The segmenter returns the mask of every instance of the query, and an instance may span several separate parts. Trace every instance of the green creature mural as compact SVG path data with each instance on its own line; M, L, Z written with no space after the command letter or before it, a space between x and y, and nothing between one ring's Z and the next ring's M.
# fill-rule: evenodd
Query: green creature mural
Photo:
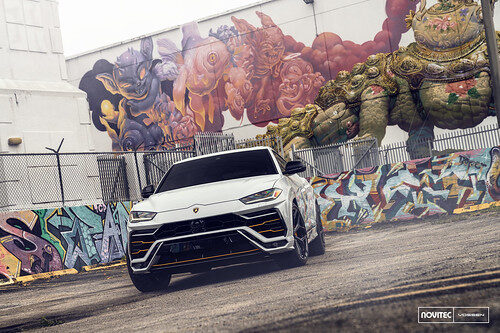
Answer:
M267 135L281 135L288 150L293 143L299 148L345 141L351 139L377 138L380 144L385 135L387 126L396 125L409 134L407 149L413 159L421 156L420 149L428 149L421 142L433 141L435 128L449 129L472 128L494 113L489 66L480 5L472 0L442 0L428 9L424 0L416 12L411 11L406 19L407 27L413 30L416 41L391 53L370 55L365 62L354 65L351 71L340 71L335 79L328 81L320 90L314 105L292 110L290 119L281 119L277 126L268 126ZM496 33L500 43L500 32Z

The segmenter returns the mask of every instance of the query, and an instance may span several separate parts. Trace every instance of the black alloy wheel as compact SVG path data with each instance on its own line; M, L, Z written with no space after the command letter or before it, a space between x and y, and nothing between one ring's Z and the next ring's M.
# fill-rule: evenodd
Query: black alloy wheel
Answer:
M296 204L294 202L292 208L293 227L294 249L288 252L281 254L277 257L277 261L280 266L284 268L288 268L301 266L306 265L309 254L309 248L307 234L304 221L302 216Z
M325 232L324 231L321 219L321 212L318 204L316 201L316 229L318 236L311 242L310 247L310 255L313 256L321 255L325 254L326 250Z

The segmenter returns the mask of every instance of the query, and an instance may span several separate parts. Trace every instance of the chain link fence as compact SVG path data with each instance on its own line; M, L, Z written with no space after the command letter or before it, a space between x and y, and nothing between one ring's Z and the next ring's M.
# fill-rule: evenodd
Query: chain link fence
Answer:
M61 206L73 206L88 205L105 202L130 201L141 201L140 189L148 185L156 186L167 171L174 163L189 158L215 152L239 148L262 146L272 147L283 153L281 138L271 138L267 140L242 140L237 143L232 134L210 133L201 133L194 137L193 144L162 151L93 152L71 153L61 153L54 149L52 153L0 154L0 210L20 210L49 208Z
M445 155L461 151L466 151L484 148L494 147L500 145L500 130L497 124L491 124L489 125L480 126L470 129L460 129L453 132L435 136L433 140L425 140L415 141L410 143L404 142L393 143L379 148L380 161L384 164L388 164L420 158Z
M447 155L451 153L491 147L500 146L500 130L497 124L492 124L469 129L457 130L450 133L435 136L433 140L425 140L394 143L378 147L376 139L354 140L343 143L296 150L292 148L292 158L302 161L306 167L306 171L300 175L304 177L324 176L350 170L377 166L381 164L388 164L436 156Z
M194 137L193 144L162 151L107 152L60 153L54 149L52 153L24 154L0 154L0 210L19 210L68 206L88 205L105 202L130 201L141 200L140 189L147 185L157 185L167 170L176 162L192 157L225 150L262 146L271 147L284 157L283 143L280 137L268 137L246 140L235 140L233 134L203 133ZM292 148L292 158L302 161L307 168L302 177L324 176L350 170L375 166L431 156L445 155L453 152L500 146L500 131L497 125L489 125L436 136L433 141L391 144L379 148L376 139L354 140L344 143L297 150Z

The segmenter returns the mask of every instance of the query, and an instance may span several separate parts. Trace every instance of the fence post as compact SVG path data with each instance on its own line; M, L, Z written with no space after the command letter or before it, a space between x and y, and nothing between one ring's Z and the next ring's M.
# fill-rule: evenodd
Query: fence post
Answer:
M197 134L193 135L193 143L192 147L193 151L193 157L196 157L198 155L197 152L197 144L196 135Z
M291 149L289 155L290 153L290 160L292 161L294 160L295 150L296 150L295 148L295 144L292 144Z
M433 157L432 146L432 142L431 140L427 140L428 147L429 151L429 157Z
M282 138L283 137L279 136L274 137L276 138L278 148L280 152L280 155L284 157L285 157L283 143Z
M137 156L137 150L134 150L134 156L136 168L137 175L138 177L139 189L142 190L142 186L140 173L138 161Z
M62 205L64 208L65 202L64 188L63 185L62 172L59 153L61 148L64 141L63 137L56 151L54 148L44 147L48 150L53 152L56 156L59 177L60 187Z

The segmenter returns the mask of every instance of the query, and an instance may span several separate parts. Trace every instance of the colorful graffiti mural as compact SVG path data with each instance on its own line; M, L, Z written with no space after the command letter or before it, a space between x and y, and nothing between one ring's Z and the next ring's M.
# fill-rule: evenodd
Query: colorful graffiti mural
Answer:
M18 212L0 212L0 278L14 278L19 276L72 268L81 269L82 266L111 262L124 256L127 237L126 226L131 206L131 202L102 205L57 208Z
M414 219L437 214L451 214L475 206L500 201L500 147L457 153L446 156L428 158L345 172L327 177L316 177L311 180L321 208L323 224L327 230L347 230L351 228L367 226L377 222Z
M372 54L395 51L398 47L402 34L408 30L405 24L405 15L416 8L417 1L405 0L386 0L385 10L387 15L381 29L372 40L359 44L346 40L331 32L320 33L314 40L311 46L307 46L284 33L267 14L257 11L261 24L259 28L242 19L231 17L232 26L223 25L209 32L207 38L201 35L195 22L181 28L183 36L180 49L171 39L159 38L156 42L159 59L153 56L154 43L151 37L143 39L139 51L131 48L119 55L113 65L106 59L99 60L81 79L79 88L87 92L94 126L101 131L106 131L112 140L113 150L162 149L187 140L200 131L220 132L227 116L241 121L246 116L253 125L263 128L271 122L277 123L280 118L290 116L292 110L312 103L323 83L335 77L339 71L352 69L355 64L365 60Z

